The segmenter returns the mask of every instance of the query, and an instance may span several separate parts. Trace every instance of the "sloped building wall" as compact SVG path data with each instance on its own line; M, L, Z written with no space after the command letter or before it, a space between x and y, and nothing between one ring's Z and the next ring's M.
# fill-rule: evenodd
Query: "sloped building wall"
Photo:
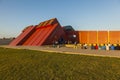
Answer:
M37 25L32 27L28 27L28 28L24 30L24 32L20 34L17 38L10 43L10 45L15 46L19 45L32 46L39 46L47 44L52 44L55 38L56 41L57 39L58 41L60 37L63 37L64 39L65 33L63 29L59 23L56 18L55 18L42 22L41 23ZM55 37L55 35L56 36L56 40Z
M58 26L54 29L55 30L51 32L49 36L48 34L48 38L44 41L43 45L47 45L52 44L56 41L59 41L60 38L64 38L62 39L66 40L66 36L64 31L62 27L58 24L54 24Z
M35 31L35 27L34 26L30 26L28 27L23 31L22 32L17 38L12 41L9 45L14 46L21 45L32 35Z

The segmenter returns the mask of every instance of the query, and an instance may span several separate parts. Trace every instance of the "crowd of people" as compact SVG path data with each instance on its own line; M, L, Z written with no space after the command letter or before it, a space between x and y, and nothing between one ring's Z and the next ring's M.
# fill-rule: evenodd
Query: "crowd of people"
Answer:
M110 44L110 42L107 44L93 44L89 45L85 43L83 45L82 43L80 47L82 48L80 49L86 49L90 48L92 50L120 50L120 45L118 44L114 45L116 44ZM53 42L53 46L54 48L58 47L59 48L63 46L63 44L65 44L63 40L64 39L59 39L61 40L56 41L58 40L54 41ZM77 42L74 42L74 48L77 48L78 46ZM68 44L69 44L69 43L68 42Z
M92 43L91 46L89 46L88 45L84 43L84 44L81 45L81 48L84 49L88 49L90 47L92 51L93 50L120 50L120 45L119 44L115 45L111 44L102 44L104 45L96 44L93 45Z

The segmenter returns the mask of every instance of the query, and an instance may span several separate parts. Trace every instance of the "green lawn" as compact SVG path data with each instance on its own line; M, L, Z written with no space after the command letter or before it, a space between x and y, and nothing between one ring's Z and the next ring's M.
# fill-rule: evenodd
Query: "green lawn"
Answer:
M0 48L0 80L120 80L120 59L116 58L102 57L96 57L79 55L63 54L52 53L29 50L22 50L12 49Z

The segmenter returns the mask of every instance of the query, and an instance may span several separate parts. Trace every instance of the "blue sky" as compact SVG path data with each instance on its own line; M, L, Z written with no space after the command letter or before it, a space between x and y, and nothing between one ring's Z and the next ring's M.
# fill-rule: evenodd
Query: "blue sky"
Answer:
M56 17L59 21L62 26L69 25L74 26L72 27L76 30L120 30L120 0L0 0L0 37L14 37L18 36L25 27L29 25L34 25L39 24L39 23L48 19L54 18Z

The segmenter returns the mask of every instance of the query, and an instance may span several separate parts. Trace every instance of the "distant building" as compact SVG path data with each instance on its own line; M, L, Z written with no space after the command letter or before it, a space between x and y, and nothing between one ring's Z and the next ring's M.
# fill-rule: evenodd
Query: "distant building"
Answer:
M61 43L72 43L76 42L79 43L96 44L96 43L99 44L111 43L112 44L119 44L120 40L120 31L76 31L71 27L73 26L66 26L62 27L56 18L55 18L48 20L40 23L40 24L33 26L33 25L26 27L18 37L13 40L10 44L12 46L22 45L27 46L35 46L48 45L52 44L56 41L59 41Z

